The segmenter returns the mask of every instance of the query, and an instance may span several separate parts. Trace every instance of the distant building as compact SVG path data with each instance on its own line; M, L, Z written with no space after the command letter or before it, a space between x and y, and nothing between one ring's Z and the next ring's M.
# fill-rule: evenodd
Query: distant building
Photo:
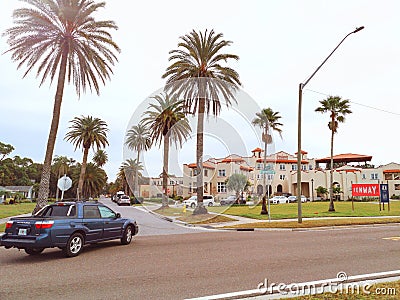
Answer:
M264 168L264 151L260 148L255 148L250 156L242 156L233 154L223 158L211 158L203 163L203 171L204 193L213 195L217 200L227 197L235 192L227 190L226 183L229 177L234 174L244 174L251 184L246 196L261 196L265 190L270 195L278 195L287 194L296 195L297 187L297 153L293 154L282 151L273 154L267 155ZM351 183L389 183L389 195L400 195L400 164L392 163L377 167L370 165L373 156L348 153L335 155L333 161L333 178L334 186L340 188L340 199L347 199L351 197ZM307 157L307 152L302 150L301 155L301 194L311 199L316 197L316 187L321 186L329 190L330 178L330 157L318 159L311 159ZM195 163L183 164L183 177L169 177L167 193L187 197L197 193L197 167ZM141 186L142 196L157 197L162 197L162 176L150 179L150 186ZM265 175L265 189L263 188Z
M11 195L15 193L18 193L23 194L24 198L29 199L30 199L34 198L33 187L34 186L6 186L4 187L0 187L0 190L3 191L10 193Z

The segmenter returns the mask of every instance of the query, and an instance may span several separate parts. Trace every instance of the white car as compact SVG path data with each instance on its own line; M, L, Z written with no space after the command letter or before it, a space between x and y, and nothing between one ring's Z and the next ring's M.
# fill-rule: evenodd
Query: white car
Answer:
M192 196L188 199L183 201L183 205L187 207L194 208L197 206L197 196ZM210 195L204 195L203 198L203 205L206 206L214 206L215 204L214 197Z
M297 196L290 196L288 197L288 201L289 203L293 203L297 202ZM299 196L301 197L301 202L305 203L306 201L307 203L307 198L303 195Z
M130 198L130 197L126 195L122 195L122 197L121 195L119 199L118 197L117 204L120 205L131 205Z
M284 196L275 196L270 199L270 203L274 204L287 203L289 202L288 198Z

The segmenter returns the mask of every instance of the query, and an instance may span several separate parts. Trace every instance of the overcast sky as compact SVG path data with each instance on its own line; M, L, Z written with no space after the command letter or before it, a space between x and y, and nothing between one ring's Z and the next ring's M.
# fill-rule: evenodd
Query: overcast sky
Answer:
M85 94L79 100L71 86L65 89L58 135L54 155L64 155L81 161L83 153L64 140L71 119L81 115L99 117L108 123L110 146L106 148L110 160L105 167L110 180L114 180L119 167L125 158L123 152L124 136L128 126L134 123L132 116L144 106L143 101L163 86L161 76L168 65L169 51L177 48L179 37L195 30L213 29L224 34L224 38L234 43L224 51L239 55L240 61L228 64L239 72L246 98L257 103L260 108L270 107L281 114L283 126L282 140L277 136L272 150L282 150L294 154L297 150L297 124L298 84L305 81L346 34L363 25L365 29L349 37L308 84L303 97L303 147L311 158L328 157L330 152L330 133L327 126L328 114L318 114L313 111L327 95L337 95L350 100L352 113L339 128L335 141L334 154L355 153L373 156L372 164L378 165L400 161L398 131L400 120L400 17L400 1L347 0L325 1L321 0L241 1L223 0L222 1L107 1L105 8L96 15L98 19L114 20L120 29L111 33L122 51L110 82L101 88L101 95ZM11 156L31 157L35 162L43 162L53 107L55 87L46 82L41 88L34 72L22 80L23 70L16 70L17 64L12 62L8 53L0 56L0 78L0 141L13 145L15 149ZM223 133L206 138L205 155L209 157L222 157L230 153L225 146ZM12 11L22 3L15 0L1 0L0 29L2 33L12 25ZM157 149L145 155L147 175L155 176L161 173L162 152ZM184 146L176 165L193 162L195 155L195 141L191 140ZM246 134L237 130L247 146L234 150L246 152L261 145L246 140ZM0 53L7 50L6 37L0 37ZM246 156L251 153L235 153Z

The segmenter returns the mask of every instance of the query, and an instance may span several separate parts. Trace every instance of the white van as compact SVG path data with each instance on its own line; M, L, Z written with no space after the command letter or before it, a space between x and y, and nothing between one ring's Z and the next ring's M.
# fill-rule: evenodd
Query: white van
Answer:
M183 202L183 206L184 204L187 208L189 207L194 209L197 205L197 196L191 196L190 198L184 201ZM204 195L203 198L203 205L206 206L214 206L215 204L214 197L211 195Z

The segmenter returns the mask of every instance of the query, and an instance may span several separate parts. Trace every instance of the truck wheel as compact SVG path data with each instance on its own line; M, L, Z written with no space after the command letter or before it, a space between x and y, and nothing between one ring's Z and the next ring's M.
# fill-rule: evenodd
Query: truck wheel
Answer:
M74 233L69 239L67 243L66 247L64 250L65 255L68 257L74 257L80 254L80 253L83 249L84 241L83 235L80 233Z
M193 209L194 209L196 205L194 204L196 203L193 203L189 206Z
M32 255L37 255L41 253L42 251L43 253L44 248L27 248L25 249L24 249L27 254Z
M125 230L121 239L121 244L126 245L130 244L130 243L132 239L133 234L132 230L132 226L130 225L128 225Z
M213 205L212 201L211 203L210 201L208 204L209 207L212 207Z

